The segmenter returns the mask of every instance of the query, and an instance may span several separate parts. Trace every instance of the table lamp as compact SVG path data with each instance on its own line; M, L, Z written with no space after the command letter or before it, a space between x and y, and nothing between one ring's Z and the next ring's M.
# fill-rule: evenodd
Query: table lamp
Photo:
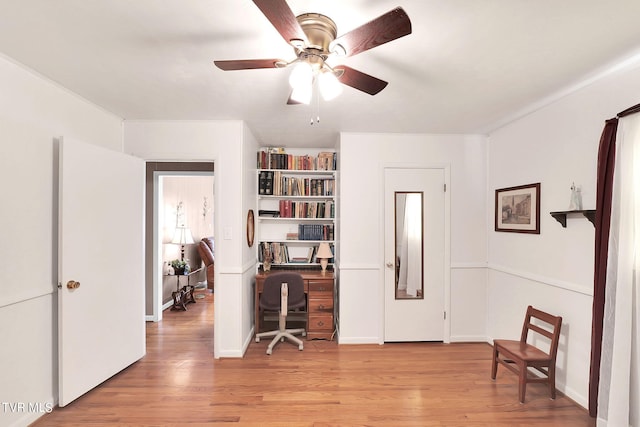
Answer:
M321 243L319 246L318 251L316 255L316 258L320 259L320 263L322 268L322 274L325 274L328 262L328 260L334 256L332 252L328 243Z
M171 243L181 245L181 260L184 261L184 250L185 244L193 244L194 242L191 231L188 227L182 226L177 226Z

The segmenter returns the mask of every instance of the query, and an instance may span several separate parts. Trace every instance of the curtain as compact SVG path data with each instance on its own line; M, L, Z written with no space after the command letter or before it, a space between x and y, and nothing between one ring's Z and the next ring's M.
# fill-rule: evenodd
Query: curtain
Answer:
M618 147L613 178L610 225L606 274L606 287L603 318L601 362L598 395L598 418L605 421L610 426L640 426L640 362L640 317L638 311L640 300L638 285L640 281L640 115L635 114L620 119L616 138Z
M613 175L615 160L616 136L618 124L618 118L607 120L600 140L598 157L597 172L596 212L595 233L594 295L593 297L592 316L591 360L589 390L589 412L592 417L596 417L597 413L599 378L600 372L605 293L608 248L613 182Z

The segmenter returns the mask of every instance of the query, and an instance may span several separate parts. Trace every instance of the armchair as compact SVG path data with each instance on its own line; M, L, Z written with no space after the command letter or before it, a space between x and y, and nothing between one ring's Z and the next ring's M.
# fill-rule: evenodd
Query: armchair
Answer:
M213 237L205 237L199 242L198 247L198 251L201 258L205 266L207 283L207 288L213 290L214 288L214 274L215 270L214 251L214 241Z

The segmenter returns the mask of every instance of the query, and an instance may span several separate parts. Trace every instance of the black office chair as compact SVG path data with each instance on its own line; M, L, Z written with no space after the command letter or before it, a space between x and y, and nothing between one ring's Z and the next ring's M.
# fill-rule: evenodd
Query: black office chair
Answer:
M262 292L259 303L261 312L268 311L277 311L279 314L279 329L273 331L258 333L256 335L255 341L260 343L260 339L266 337L273 337L273 338L266 351L269 356L272 352L273 348L278 341L284 341L285 338L297 344L300 351L303 351L303 342L293 335L298 334L306 337L306 332L304 328L294 329L286 329L286 319L288 311L305 307L306 303L304 291L304 284L302 276L298 273L290 272L273 272L265 279L263 292Z

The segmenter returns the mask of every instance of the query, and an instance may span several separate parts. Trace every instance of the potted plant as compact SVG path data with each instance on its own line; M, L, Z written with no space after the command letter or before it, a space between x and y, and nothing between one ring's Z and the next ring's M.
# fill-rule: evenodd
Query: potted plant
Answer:
M174 269L175 275L183 275L187 272L188 266L187 262L184 260L175 259L170 262L171 267Z

